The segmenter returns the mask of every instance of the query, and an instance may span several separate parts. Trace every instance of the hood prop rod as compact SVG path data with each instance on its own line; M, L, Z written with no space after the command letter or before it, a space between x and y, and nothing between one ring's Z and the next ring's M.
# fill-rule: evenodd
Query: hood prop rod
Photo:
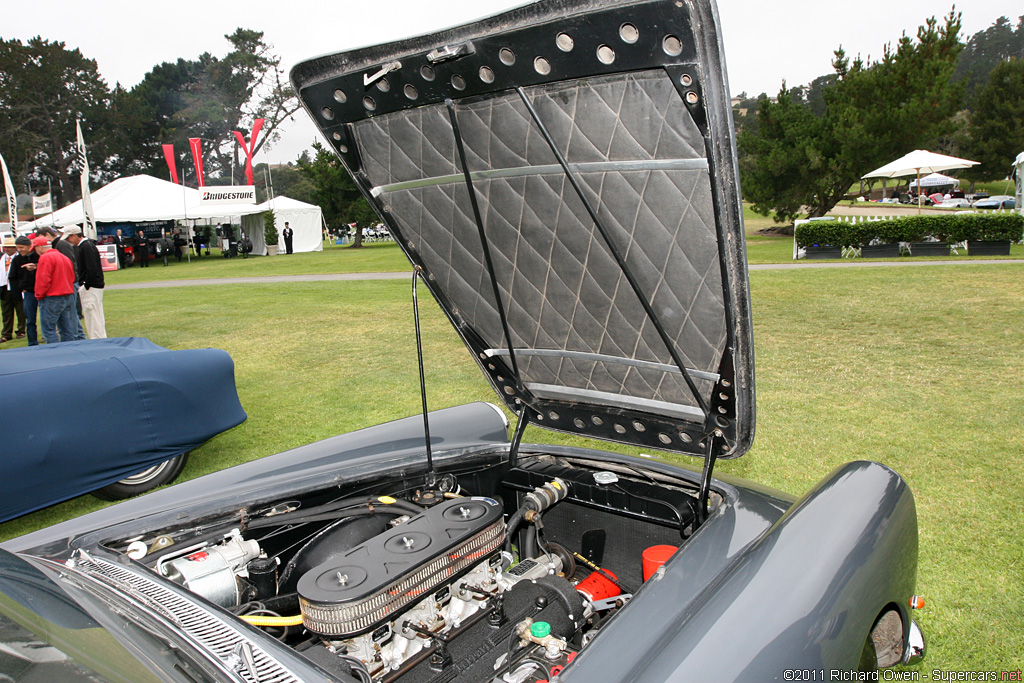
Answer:
M420 388L427 464L425 482L427 489L434 489L436 482L436 476L433 465L426 390L420 323L417 294L417 282L424 272L421 266L415 266L413 270L412 283L412 297L419 377Z
M454 137L473 212L481 243L482 250L497 310L508 349L512 372L516 385L517 393L521 397L525 396L525 388L521 380L504 305L501 297L494 267L477 199L477 194L468 168L463 141L457 119L454 103L450 97L444 100L451 120Z
M717 458L716 452L714 448L717 439L722 436L721 430L717 429L713 432L706 435L707 444L698 496L696 520L693 526L694 531L705 522L709 514L710 500L710 485L713 471Z
M510 446L509 455L509 466L516 467L518 463L518 453L524 432L529 423L529 415L524 404L519 415Z
M666 332L658 316L644 294L638 282L626 263L624 256L615 245L609 232L586 195L578 178L560 151L547 128L541 120L531 101L522 87L517 85L516 90L573 188L576 194L583 204L611 253L669 353L674 363L678 366L687 385L704 417L705 426L709 425L710 415L709 409L700 395L688 370L678 353L675 345Z

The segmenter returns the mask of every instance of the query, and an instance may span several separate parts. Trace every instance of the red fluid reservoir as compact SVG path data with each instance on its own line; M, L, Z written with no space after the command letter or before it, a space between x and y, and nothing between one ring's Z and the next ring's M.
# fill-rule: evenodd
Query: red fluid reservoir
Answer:
M642 555L642 561L643 577L644 581L648 580L677 550L677 546L665 545L657 545L646 548Z
M610 571L606 570L595 571L588 576L576 586L577 591L581 593L593 602L617 596L621 594L621 590L617 584L610 579L617 581L618 577Z

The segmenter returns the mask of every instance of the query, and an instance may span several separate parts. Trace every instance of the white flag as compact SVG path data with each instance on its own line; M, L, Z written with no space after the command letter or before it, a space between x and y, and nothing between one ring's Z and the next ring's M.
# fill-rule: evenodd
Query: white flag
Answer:
M2 156L0 156L0 169L2 172L7 202L8 211L10 219L12 233L17 234L17 227L18 223L16 194L5 163Z
M52 204L51 195L49 192L39 196L33 197L33 215L37 216L40 215L52 213Z
M83 233L86 238L94 240L97 238L95 219L89 186L89 169L83 135L81 130L80 121L76 121L77 137L77 153L81 167L81 186L84 220Z

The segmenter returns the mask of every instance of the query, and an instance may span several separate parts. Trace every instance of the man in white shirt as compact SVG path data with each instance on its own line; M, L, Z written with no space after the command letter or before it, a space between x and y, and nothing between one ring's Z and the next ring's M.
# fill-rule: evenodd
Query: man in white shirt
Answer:
M14 338L15 329L14 322L17 317L17 338L25 337L26 318L20 301L16 301L9 285L9 273L12 259L16 253L16 244L13 236L3 237L2 255L0 255L0 317L2 317L2 332L0 332L0 343L7 342Z

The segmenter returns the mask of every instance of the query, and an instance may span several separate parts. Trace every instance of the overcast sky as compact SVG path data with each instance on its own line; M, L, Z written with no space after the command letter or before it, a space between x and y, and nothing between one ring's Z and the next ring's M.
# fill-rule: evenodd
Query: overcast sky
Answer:
M223 36L240 26L263 31L286 69L308 57L434 31L526 3L510 0L290 0L237 2L182 0L160 4L118 0L50 0L43 4L9 2L0 21L0 37L28 39L36 35L80 49L86 57L96 59L100 73L111 87L116 83L130 89L156 64L182 57L191 59L206 51L222 57L229 45ZM784 78L789 85L801 85L831 71L832 51L841 44L849 55L880 57L885 43L895 43L904 31L912 36L928 16L948 14L951 5L931 0L864 0L854 3L813 2L809 0L719 0L719 7L731 93L776 94ZM1005 0L972 0L961 3L965 38L990 25L1004 14L1015 24L1024 7ZM319 135L302 112L277 145L257 156L257 161L283 162L292 160Z

